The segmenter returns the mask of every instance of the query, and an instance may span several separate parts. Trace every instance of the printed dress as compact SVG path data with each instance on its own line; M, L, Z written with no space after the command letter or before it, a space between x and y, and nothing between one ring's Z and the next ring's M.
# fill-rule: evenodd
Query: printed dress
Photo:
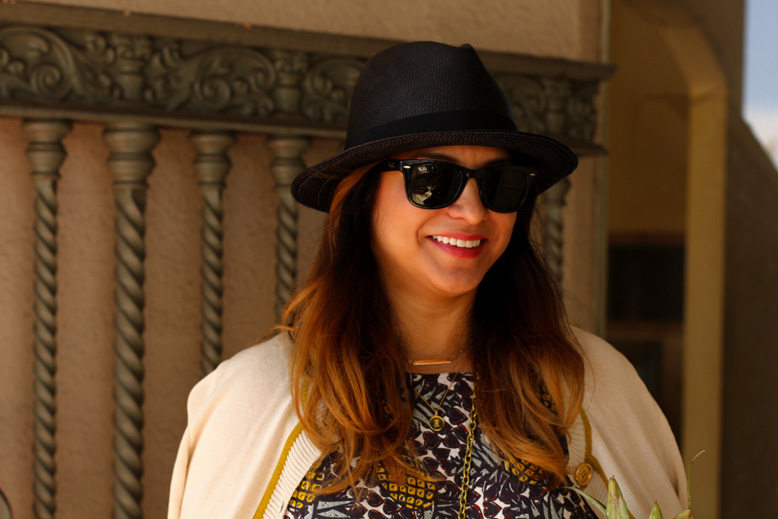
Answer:
M335 454L329 456L307 474L294 493L285 513L285 519L389 518L396 519L433 519L456 518L459 510L460 492L473 392L473 374L464 373L408 374L414 390L436 409L450 387L438 413L445 421L441 430L435 432L428 422L435 413L420 397L416 399L412 432L413 440L423 465L435 481L408 476L404 485L390 483L379 468L378 481L372 488L360 488L360 501L356 503L351 489L329 495L313 493L333 471ZM510 466L496 455L477 425L475 432L467 504L467 518L544 519L596 519L595 515L576 492L563 488L548 492L545 488L545 477L536 466L526 463Z

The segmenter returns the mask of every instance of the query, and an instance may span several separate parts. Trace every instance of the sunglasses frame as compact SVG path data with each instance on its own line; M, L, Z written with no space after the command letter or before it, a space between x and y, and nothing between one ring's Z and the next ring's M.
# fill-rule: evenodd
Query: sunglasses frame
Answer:
M430 159L386 159L375 166L370 170L377 173L388 171L399 171L403 174L407 200L414 206L423 209L439 209L447 207L455 203L461 195L470 178L475 179L478 187L479 196L484 207L494 212L505 213L517 212L525 202L532 187L536 174L534 169L527 167L508 164L502 165L494 165L474 170L457 164L445 161ZM459 185L451 201L444 204L432 206L420 205L413 200L413 193L411 187L411 175L414 167L424 164L444 164L459 174ZM516 208L509 210L494 209L484 196L481 186L481 179L492 170L507 168L520 174L524 174L526 179L526 189Z

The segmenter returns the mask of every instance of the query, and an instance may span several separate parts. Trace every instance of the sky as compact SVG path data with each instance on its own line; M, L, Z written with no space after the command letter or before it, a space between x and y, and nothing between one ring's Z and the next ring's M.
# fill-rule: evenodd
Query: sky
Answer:
M756 135L773 158L774 163L778 164L778 0L746 0L745 68L744 73L744 91L743 106L744 117Z

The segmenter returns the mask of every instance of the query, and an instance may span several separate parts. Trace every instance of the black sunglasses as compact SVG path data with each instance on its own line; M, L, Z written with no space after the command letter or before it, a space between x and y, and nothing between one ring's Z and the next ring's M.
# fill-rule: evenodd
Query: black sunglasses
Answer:
M508 213L517 211L526 199L532 185L536 172L530 168L512 165L494 165L475 170L448 162L426 159L400 160L388 159L371 168L373 172L401 171L404 175L407 198L412 205L426 209L440 209L451 205L458 199L470 178L474 178L477 184L481 200L485 207L495 212Z

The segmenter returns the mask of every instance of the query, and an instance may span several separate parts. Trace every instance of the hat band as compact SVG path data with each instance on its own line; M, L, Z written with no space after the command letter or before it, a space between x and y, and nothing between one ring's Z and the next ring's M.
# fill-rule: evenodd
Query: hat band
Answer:
M419 115L384 124L364 131L347 139L345 149L388 138L417 134L478 130L509 131L517 131L514 121L507 117L491 112L476 110L455 110L450 111Z

